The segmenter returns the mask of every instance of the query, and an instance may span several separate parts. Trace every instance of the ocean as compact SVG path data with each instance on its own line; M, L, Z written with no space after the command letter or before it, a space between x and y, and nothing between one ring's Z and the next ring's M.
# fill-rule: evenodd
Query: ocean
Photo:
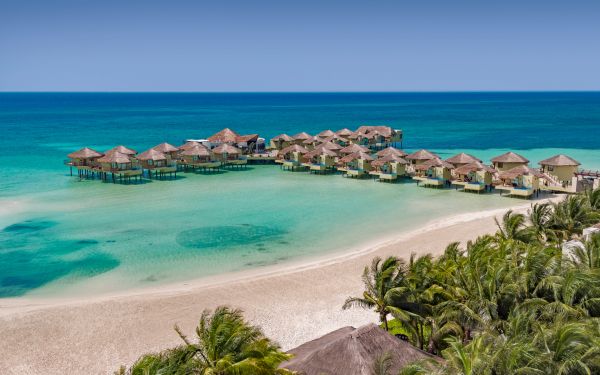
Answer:
M386 184L281 171L277 166L252 166L244 170L209 175L183 173L174 181L154 181L137 185L119 185L71 178L63 162L67 154L84 146L104 150L120 144L142 151L164 141L177 145L189 138L204 138L227 126L242 134L258 133L267 139L280 133L317 132L322 130L384 124L404 131L404 148L409 151L425 147L445 157L464 150L484 160L511 149L529 158L535 166L537 161L560 152L578 159L586 169L600 169L600 92L547 93L43 93L0 93L0 251L0 297L74 296L105 293L192 279L292 261L355 248L451 215L514 206L515 200L494 195L475 195L453 191L424 189L411 183Z

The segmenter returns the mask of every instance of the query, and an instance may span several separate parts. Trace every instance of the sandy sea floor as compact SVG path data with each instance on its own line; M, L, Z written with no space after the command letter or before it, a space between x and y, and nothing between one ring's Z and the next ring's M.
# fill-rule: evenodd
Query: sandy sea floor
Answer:
M325 258L300 261L150 288L88 298L47 299L26 297L0 300L0 330L3 338L0 342L0 374L110 374L122 364L130 364L143 353L158 350L178 344L179 340L172 327L177 324L186 332L192 332L202 310L225 304L243 309L247 318L262 327L267 335L280 343L284 349L289 349L332 330L349 325L357 326L378 320L373 312L362 310L342 310L341 306L347 296L360 294L362 290L360 276L363 268L375 256L395 255L407 258L411 253L439 255L448 243L455 241L465 242L481 235L495 231L494 217L500 217L506 209L495 209L471 214L464 214L432 222L425 226L352 253L330 254ZM525 211L531 204L515 201L516 209Z

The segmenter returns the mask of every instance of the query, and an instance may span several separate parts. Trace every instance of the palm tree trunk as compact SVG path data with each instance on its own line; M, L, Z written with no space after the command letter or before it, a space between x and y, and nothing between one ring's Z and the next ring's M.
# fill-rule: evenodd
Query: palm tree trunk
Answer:
M380 319L383 324L386 331L389 331L389 328L387 318L387 314L383 313L380 314Z

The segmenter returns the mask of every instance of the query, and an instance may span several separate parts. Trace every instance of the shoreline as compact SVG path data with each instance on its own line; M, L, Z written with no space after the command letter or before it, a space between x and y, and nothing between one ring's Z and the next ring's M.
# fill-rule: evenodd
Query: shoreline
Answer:
M50 374L77 373L102 374L111 373L123 364L129 365L142 354L163 349L180 343L172 327L177 323L186 334L192 332L203 309L213 309L221 304L241 308L249 321L262 327L266 335L281 344L286 350L331 331L347 325L359 326L377 320L376 314L366 310L353 309L342 311L341 306L346 297L362 293L360 274L373 257L393 255L406 258L412 253L439 255L450 242L458 241L462 243L496 230L494 219L509 209L521 212L527 210L532 201L506 209L498 209L462 214L439 220L434 220L418 229L396 235L393 240L378 241L378 245L342 254L328 254L328 259L313 260L300 265L282 264L248 274L227 275L224 279L211 278L194 280L184 285L177 284L117 295L86 298L68 301L12 300L0 300L0 330L5 338L0 343L0 351L4 354L0 361L0 368L6 369L5 374L42 373Z
M551 201L558 201L562 196L555 196L531 201L506 208L501 208L457 214L429 221L419 228L383 237L383 239L371 240L359 246L343 250L339 249L325 254L290 260L283 263L270 265L239 271L229 272L186 280L157 285L127 289L122 291L112 291L85 297L79 295L71 296L52 296L16 297L0 298L0 317L12 314L55 306L60 306L99 302L120 298L134 297L189 292L199 288L212 288L228 284L271 277L300 272L347 261L366 255L418 235L462 223L496 216L510 210L524 213L534 202Z

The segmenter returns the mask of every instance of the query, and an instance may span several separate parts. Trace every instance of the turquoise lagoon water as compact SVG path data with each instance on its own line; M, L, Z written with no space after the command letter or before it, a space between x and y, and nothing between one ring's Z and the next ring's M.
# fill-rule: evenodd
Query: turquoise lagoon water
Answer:
M322 176L284 172L273 166L253 166L245 170L210 175L182 173L176 181L154 181L138 185L117 185L95 181L77 181L62 164L65 154L83 146L105 149L121 143L142 150L165 140L178 145L185 138L205 137L228 125L242 133L257 132L268 138L282 132L295 133L303 130L314 133L326 128L356 127L364 123L385 123L404 130L407 150L425 147L445 156L464 150L485 159L514 148L535 162L562 151L581 161L586 168L600 169L600 93L475 93L471 94L0 94L0 148L0 243L0 297L29 296L57 296L91 294L142 287L269 265L356 247L452 214L507 207L516 202L508 198L420 188L411 183L381 184L368 181L347 180L339 176Z

